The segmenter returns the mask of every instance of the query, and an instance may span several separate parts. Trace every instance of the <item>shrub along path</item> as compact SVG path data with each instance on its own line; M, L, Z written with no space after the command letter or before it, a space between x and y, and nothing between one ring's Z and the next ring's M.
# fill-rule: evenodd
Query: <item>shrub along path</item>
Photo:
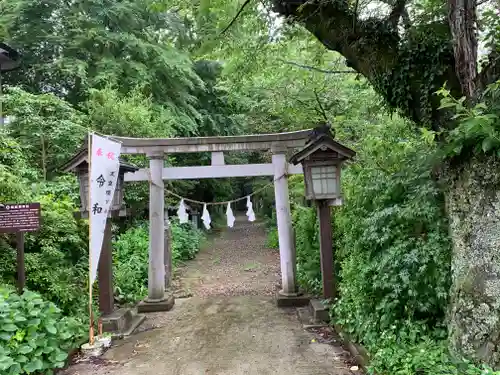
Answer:
M219 235L211 239L195 260L188 263L182 270L179 284L184 289L189 289L193 297L176 299L176 305L171 312L150 314L141 332L118 342L100 359L91 363L77 363L64 373L68 375L241 375L245 374L266 375L344 375L352 374L342 360L344 354L339 348L319 342L312 334L304 330L298 320L294 309L278 309L272 296L279 281L279 256L276 251L266 249L265 244L266 237L263 225L246 223L244 217L238 216L235 228L225 230Z

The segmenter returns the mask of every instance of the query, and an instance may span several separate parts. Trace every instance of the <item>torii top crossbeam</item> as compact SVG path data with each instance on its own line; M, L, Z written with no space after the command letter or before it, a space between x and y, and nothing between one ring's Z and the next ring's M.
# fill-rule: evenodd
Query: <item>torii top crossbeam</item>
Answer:
M311 129L298 131L268 134L230 136L201 137L185 138L135 138L111 136L110 139L116 140L122 144L122 154L140 154L157 153L162 152L167 154L178 153L205 152L238 151L261 150L267 150L275 148L286 149L305 146L304 145L310 135Z

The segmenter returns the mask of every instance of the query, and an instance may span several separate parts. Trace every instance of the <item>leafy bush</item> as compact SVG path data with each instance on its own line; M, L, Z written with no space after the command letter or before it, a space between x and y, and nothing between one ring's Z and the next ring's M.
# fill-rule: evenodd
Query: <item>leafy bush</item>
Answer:
M268 230L267 234L267 238L266 245L268 248L275 249L279 249L279 239L277 227L273 226Z
M343 184L345 204L336 216L336 238L340 238L338 254L341 261L340 298L335 307L336 320L357 340L367 344L377 341L381 333L401 321L425 321L430 328L442 323L445 315L451 278L451 249L444 212L443 198L431 175L433 146L400 127L379 129L379 134L371 134L364 139L362 160L359 164L351 166L344 175Z
M40 230L26 237L26 261L27 289L35 291L39 291L44 297L58 306L67 314L74 315L86 308L85 295L88 266L88 262L86 234L86 227L78 222L73 216L76 206L67 196L54 197L51 193L35 199L42 204L42 224Z
M87 227L75 219L73 214L76 209L74 201L64 194L60 194L56 198L51 191L53 184L45 183L35 188L46 193L32 196L27 199L41 203L41 219L42 225L38 231L27 234L25 242L26 282L27 289L39 292L46 299L56 304L65 314L74 315L85 310L85 293L88 268L87 245ZM0 277L4 283L14 284L16 279L15 261L16 253L13 243L0 240Z
M296 205L293 212L293 222L295 231L297 262L297 279L301 286L308 291L315 294L320 294L322 289L321 278L320 256L319 243L319 226L315 209Z
M432 331L424 324L407 321L401 327L393 326L380 334L378 341L369 347L371 354L368 374L390 375L500 375L500 373L486 366L479 367L462 359L453 358L447 349L446 332L443 328Z
M40 295L29 291L20 296L8 287L0 286L0 373L12 375L23 374L41 374L48 375L53 373L53 369L63 367L69 351L84 338L85 326L79 321L73 318L64 317L61 311L53 303L44 301Z
M193 227L190 223L180 224L175 217L171 222L172 244L172 261L174 266L181 261L193 259L199 251L203 237L203 232Z
M115 289L115 294L120 302L134 302L139 300L147 294L148 261L149 237L148 227L146 223L142 223L129 229L118 237L113 244L113 273Z
M143 298L147 293L148 264L149 250L149 231L148 223L138 223L122 234L114 241L114 245L113 253L115 294L118 298L119 302L128 303L133 303ZM172 252L172 260L174 268L180 261L193 259L200 248L203 235L201 231L196 229L189 223L181 224L175 218L171 220L172 242L171 246Z

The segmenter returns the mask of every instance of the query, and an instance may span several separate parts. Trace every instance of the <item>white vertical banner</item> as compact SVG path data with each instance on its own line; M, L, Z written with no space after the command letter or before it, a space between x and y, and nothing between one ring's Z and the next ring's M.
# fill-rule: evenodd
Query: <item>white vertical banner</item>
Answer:
M93 284L96 278L99 259L101 253L106 223L108 212L112 203L117 183L119 172L119 158L121 150L121 144L91 133L91 143L90 184L89 188L90 192L89 216L90 232L89 245L90 283Z

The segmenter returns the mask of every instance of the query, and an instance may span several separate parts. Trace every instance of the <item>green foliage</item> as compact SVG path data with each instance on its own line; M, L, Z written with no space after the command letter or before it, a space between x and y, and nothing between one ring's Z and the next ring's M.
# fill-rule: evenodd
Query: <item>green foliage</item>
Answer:
M153 97L179 116L185 126L193 127L198 115L192 106L196 99L189 91L204 85L192 69L189 57L172 46L168 39L169 20L164 15L151 9L149 0L130 0L118 2L107 0L91 0L80 4L61 1L42 3L32 0L1 1L0 5L2 9L0 20L0 37L19 49L23 57L23 69L8 76L9 83L15 82L33 92L52 92L65 97L74 104L84 101L89 88L102 88L111 85L124 95L138 87L144 95Z
M53 303L45 301L40 295L27 291L20 296L11 289L0 285L0 372L7 375L28 374L38 373L48 375L52 374L54 369L63 367L67 358L69 350L75 347L84 336L85 326L79 321L73 318L64 317L61 311Z
M358 340L367 343L375 342L383 331L406 320L425 321L430 328L439 325L443 320L448 299L448 291L450 283L450 262L451 252L443 206L443 198L431 175L434 150L433 144L427 144L405 128L404 122L387 123L383 128L375 126L364 137L359 162L349 168L343 179L345 206L336 215L337 232L341 242L338 253L341 264L340 298L335 309L339 323Z
M89 118L94 128L105 134L112 134L122 136L147 137L169 137L174 135L175 117L167 108L155 104L151 98L143 95L140 90L136 89L124 95L108 86L103 89L91 89L89 97L85 105Z
M429 334L427 327L408 322L404 327L394 327L381 333L376 345L371 346L369 374L392 375L498 375L500 372L484 366L479 367L463 360L451 357L448 350L446 341Z
M27 278L26 286L28 290L38 291L46 299L56 304L66 314L76 315L85 310L85 297L80 290L85 290L86 276L88 267L86 227L72 216L76 209L75 203L66 195L54 195L54 186L61 188L61 181L59 184L47 183L41 184L34 188L43 194L36 194L26 196L26 201L41 202L41 227L39 231L26 234L25 242L25 263ZM15 265L16 253L14 245L5 238L3 242L0 238L0 278L5 283L14 284L16 275Z
M113 253L115 293L116 297L120 303L134 303L143 298L147 293L148 264L149 244L149 233L148 224L138 222L121 235L115 240L113 245L114 249ZM196 229L190 224L180 224L175 220L171 221L172 242L171 246L172 254L172 262L174 267L181 261L192 259L200 249L201 244L203 237L202 232Z
M4 97L6 112L12 119L7 126L9 134L18 141L30 166L38 168L42 177L45 181L49 174L70 158L81 143L86 130L83 114L76 110L68 103L51 94L34 95L17 88L11 88Z
M273 226L274 227L269 228L267 235L266 246L271 249L279 249L279 239L277 227Z
M148 260L149 248L149 234L147 224L144 223L135 225L119 236L113 243L113 277L115 289L115 295L119 303L130 302L135 302L147 295Z
M174 266L182 261L193 259L200 249L203 237L203 232L195 228L189 223L181 224L175 219L171 221L172 245L172 261Z
M490 85L483 94L483 100L472 106L466 105L465 98L455 99L447 89L442 88L437 92L441 97L441 109L447 108L453 110L454 114L453 118L457 122L457 126L450 130L446 135L447 144L443 151L444 155L450 157L462 155L470 156L471 151L476 154L484 153L486 154L495 153L500 157L500 107L499 103L500 87L500 81Z
M385 98L388 105L392 110L398 110L404 115L417 121L422 125L436 125L437 114L433 112L438 100L434 94L439 87L439 82L443 82L448 72L451 57L453 53L448 27L444 22L435 21L424 25L415 25L406 30L404 39L400 41L394 65L388 73L376 78L374 87ZM382 39L377 43L385 43Z
M309 208L298 206L294 208L293 217L293 221L296 239L297 255L297 278L302 287L312 293L319 294L322 288L321 281L320 253L319 250L319 224L316 216L316 212L314 208Z

